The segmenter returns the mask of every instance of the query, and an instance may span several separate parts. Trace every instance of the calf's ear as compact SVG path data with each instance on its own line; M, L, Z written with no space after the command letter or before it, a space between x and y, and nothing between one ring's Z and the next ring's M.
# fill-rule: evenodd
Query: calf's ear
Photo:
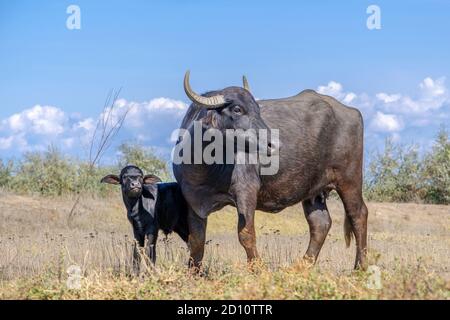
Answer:
M146 184L155 184L159 182L162 182L162 180L158 177L156 175L148 174L149 175L145 175L143 179L145 185Z
M106 176L101 179L101 183L105 183L117 185L120 184L120 178L116 175L111 174Z

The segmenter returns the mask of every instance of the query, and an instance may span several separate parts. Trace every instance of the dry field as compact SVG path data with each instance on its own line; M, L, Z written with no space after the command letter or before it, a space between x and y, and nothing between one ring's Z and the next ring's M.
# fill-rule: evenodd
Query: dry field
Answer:
M275 215L258 212L256 217L259 249L263 261L252 272L246 268L244 251L237 241L236 227L237 217L233 208L227 208L209 217L207 247L204 260L205 276L191 276L186 269L188 254L187 247L176 236L160 237L158 247L158 259L156 268L147 267L145 273L138 277L131 276L129 271L132 235L119 195L108 199L87 198L83 200L71 225L66 222L72 199L57 199L14 195L0 192L0 299L262 299L450 299L450 211L448 206L384 203L369 203L369 262L381 269L381 289L368 286L369 273L352 271L354 255L354 241L351 248L346 250L343 237L343 209L340 201L330 200L329 205L333 220L333 226L323 248L317 265L311 268L300 261L308 242L308 228L300 206L295 206ZM69 289L66 283L68 277L67 270L72 264L81 267L81 289Z

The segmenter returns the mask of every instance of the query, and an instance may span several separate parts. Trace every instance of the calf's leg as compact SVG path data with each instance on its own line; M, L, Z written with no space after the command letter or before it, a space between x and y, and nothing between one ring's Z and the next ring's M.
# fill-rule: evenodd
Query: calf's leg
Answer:
M140 235L135 232L135 240L133 246L132 264L133 270L134 275L138 275L140 271L141 256L140 247L141 249L144 245L144 241L145 241L144 237Z
M148 234L146 237L146 248L147 256L153 265L156 263L156 252L157 234L158 236L157 231L156 233Z

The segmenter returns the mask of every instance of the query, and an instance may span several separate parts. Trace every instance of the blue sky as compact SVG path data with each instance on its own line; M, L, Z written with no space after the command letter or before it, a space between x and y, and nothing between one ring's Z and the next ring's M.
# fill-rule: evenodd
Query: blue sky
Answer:
M286 97L308 88L332 95L348 104L359 108L364 114L366 129L366 150L380 149L386 136L391 136L401 144L417 143L422 149L429 148L440 124L448 124L450 116L449 80L450 72L450 1L440 0L418 1L151 1L62 1L0 0L0 158L17 157L25 151L42 150L51 142L66 152L83 158L86 139L100 113L109 89L122 87L120 105L134 105L133 111L116 143L125 140L136 140L146 146L152 146L167 157L173 144L170 138L171 132L179 125L188 101L181 86L184 72L190 68L192 87L200 92L240 84L242 73L247 75L254 95L258 98ZM370 30L366 27L367 7L373 3L381 8L381 30ZM79 5L81 12L81 30L70 30L66 27L67 7L72 4ZM114 157L114 147L107 157Z

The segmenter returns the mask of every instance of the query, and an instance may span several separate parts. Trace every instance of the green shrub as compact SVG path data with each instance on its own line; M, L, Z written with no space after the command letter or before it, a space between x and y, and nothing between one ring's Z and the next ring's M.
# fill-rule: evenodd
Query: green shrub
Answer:
M0 158L0 188L4 188L8 187L10 182L11 182L12 176L12 172L14 164L15 163L11 160L5 163Z
M118 164L120 170L127 165L132 164L137 166L143 170L145 174L154 174L160 177L163 181L167 181L171 180L171 176L167 167L167 163L161 159L156 156L153 149L144 147L138 144L124 143L119 146L118 151L119 149L120 154Z
M447 131L442 127L431 152L425 157L424 162L423 178L424 178L426 189L424 197L427 202L434 203L450 204L450 142Z
M420 201L431 203L450 204L450 144L447 131L442 128L439 133L434 146L429 152L422 157L419 156L416 145L407 147L394 144L391 139L387 139L385 145L384 152L375 156L369 165L366 172L365 185L365 195L369 200L382 201L392 201L399 202Z
M98 195L104 196L112 193L117 189L113 186L106 184L100 183L101 178L116 171L115 166L111 166L91 167L88 163L82 162L77 162L77 170L75 179L76 183L76 193L83 193L93 195L93 196Z
M82 193L93 195L106 195L118 189L113 186L100 183L101 178L107 174L118 173L124 165L131 163L143 168L144 172L156 174L166 181L171 179L165 162L153 154L152 150L138 145L122 144L119 148L120 154L117 165L105 166L93 166L88 163L63 155L57 148L51 146L44 152L31 152L25 153L22 159L16 163L0 161L0 187L22 194L37 194L47 196L55 196L70 195Z
M16 191L22 193L38 193L44 195L59 196L68 193L72 193L76 191L76 165L72 159L62 155L55 147L51 146L44 152L29 152L25 154L23 158L18 164L11 183L11 188Z
M116 165L106 166L92 166L87 163L64 155L56 148L51 146L44 152L27 152L20 161L15 162L11 160L7 162L0 160L0 188L10 190L18 193L37 194L48 196L57 196L84 193L94 195L106 195L118 190L112 186L100 183L100 179L107 174L119 172L121 168L129 164L137 165L146 173L156 174L165 181L172 180L166 162L155 155L153 150L137 144L124 143L118 147L119 155ZM401 202L418 201L430 203L450 204L450 143L447 131L442 128L437 136L434 147L426 154L421 157L415 146L406 147L394 144L391 139L386 140L384 151L374 156L366 171L364 185L364 193L368 200Z

